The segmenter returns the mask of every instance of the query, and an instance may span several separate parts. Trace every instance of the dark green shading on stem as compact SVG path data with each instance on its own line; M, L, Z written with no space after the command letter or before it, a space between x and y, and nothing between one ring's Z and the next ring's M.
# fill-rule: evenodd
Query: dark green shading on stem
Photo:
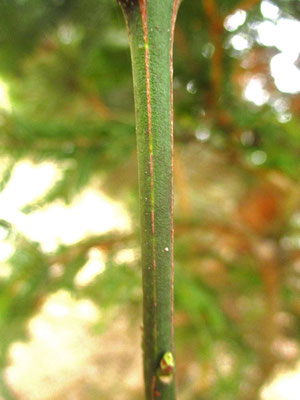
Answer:
M159 372L162 359L167 352L174 354L173 335L173 275L174 271L173 248L173 183L172 179L173 159L172 62L173 32L179 0L119 0L123 9L128 29L130 42L133 74L136 116L139 174L143 278L144 308L144 326L143 339L145 387L147 400L159 399L164 400L175 399L174 369L170 370L170 380L161 379Z

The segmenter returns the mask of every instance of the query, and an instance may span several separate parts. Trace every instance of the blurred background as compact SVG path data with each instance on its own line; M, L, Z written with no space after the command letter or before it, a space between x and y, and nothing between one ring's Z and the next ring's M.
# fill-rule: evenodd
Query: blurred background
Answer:
M135 128L130 56L124 20L117 2L112 0L0 0L0 381L0 400L143 400L141 345L141 280ZM175 122L175 316L178 391L180 400L297 400L300 392L300 184L300 2L296 0L184 0L180 8L175 37L174 84Z

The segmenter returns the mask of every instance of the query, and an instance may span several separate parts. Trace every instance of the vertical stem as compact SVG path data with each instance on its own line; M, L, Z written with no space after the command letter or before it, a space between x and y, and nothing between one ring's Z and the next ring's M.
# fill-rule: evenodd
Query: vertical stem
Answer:
M147 400L171 400L175 399L175 390L173 356L174 352L173 335L173 288L174 280L173 237L173 111L172 78L173 38L175 21L180 0L119 0L124 12L129 34L133 73L137 134L141 225L143 284L143 314L144 330L143 339L145 388Z

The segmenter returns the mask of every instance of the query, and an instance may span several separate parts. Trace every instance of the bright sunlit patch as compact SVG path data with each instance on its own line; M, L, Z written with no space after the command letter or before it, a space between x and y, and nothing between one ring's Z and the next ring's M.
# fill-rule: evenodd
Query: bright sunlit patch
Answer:
M258 36L257 40L261 45L266 46L275 46L277 41L277 28L275 24L273 22L269 21L265 21L259 24L258 24L256 29L257 29Z
M276 377L273 382L263 388L262 393L262 397L261 395L262 400L299 400L300 386L300 364L293 370L280 373Z
M8 232L3 226L0 226L0 273L0 277L8 277L10 273L10 268L7 268L7 266L4 262L13 254L14 248L11 243L9 243L6 239Z
M22 342L16 342L11 346L10 351L10 356L13 358L22 358L26 352L25 347Z
M300 36L300 22L296 20L292 19L284 18L280 18L277 22L265 21L257 24L256 28L258 35L258 42L263 45L268 46L274 46L282 52L289 54L293 54L293 57L297 58L297 56L300 52L300 42L294 39Z
M119 264L129 264L134 262L135 260L136 262L137 256L136 251L133 249L122 249L117 253L115 258L115 262Z
M0 263L4 263L13 253L14 249L11 243L9 243L6 239L8 232L4 227L0 226ZM8 276L7 273L7 269L4 264L0 264L0 276L4 277Z
M63 303L58 301L53 301L51 302L47 302L44 307L44 310L51 315L55 317L64 317L68 315L69 311L69 309L66 304Z
M257 41L264 46L275 47L281 52L273 57L271 61L271 72L278 90L287 93L296 93L300 91L300 71L294 63L298 59L300 52L300 41L295 39L300 37L300 22L294 19L288 18L281 18L275 22L267 21L260 23L256 26L257 34L258 34ZM269 12L271 17L271 10L273 10L273 18L269 18L275 20L275 13L277 6L267 1L263 1L261 6L263 14Z
M276 47L282 52L286 53L299 54L300 52L300 43L298 39L300 36L300 22L296 20L292 19L285 18L281 18L277 23Z
M29 203L42 195L48 189L52 186L59 176L59 172L56 166L52 163L47 162L35 165L28 161L21 161L16 166L12 177L7 186L0 196L0 217L10 222L20 231L33 240L39 241L45 251L54 251L59 243L70 244L82 239L86 234L93 234L102 233L113 228L122 229L129 229L129 219L125 214L121 206L112 202L102 194L95 190L91 189L85 191L77 197L72 206L67 207L59 201L44 209L34 212L28 215L23 214L20 210L24 205Z
M279 18L280 12L279 8L272 2L267 0L263 0L261 4L260 9L262 14L265 18L273 20L277 20Z
M74 309L74 310L79 317L83 320L85 320L91 322L95 322L99 319L100 313L97 307L90 300L86 299L82 299L75 304Z
M56 202L50 206L19 219L17 228L33 240L40 242L44 251L54 251L57 246L61 243L68 245L75 243L88 235L105 233L110 230L130 231L130 221L122 206L119 203L113 202L102 193L94 189L87 189L77 196L71 206L66 206L61 202Z
M47 161L37 165L25 160L18 163L14 170L13 175L6 188L0 195L0 218L8 221L19 231L32 240L37 241L41 244L43 250L47 252L55 251L59 244L72 244L88 235L103 233L110 230L130 231L130 220L120 203L113 202L102 193L93 188L87 189L77 196L71 206L67 206L60 201L55 202L48 206L26 215L20 211L23 207L41 196L49 189L60 176L60 172L56 165Z
M52 295L50 295L44 305L43 305L41 313L46 317L50 317L50 318L58 316L59 317L63 315L68 315L79 319L83 316L86 321L93 322L97 318L99 318L100 314L98 309L91 300L87 299L75 300L69 292L65 290L60 290ZM59 309L59 312L53 311Z
M4 241L0 241L0 262L2 262L8 259L12 254L14 250L13 246L8 242Z
M251 42L249 39L249 37L243 34L236 34L238 35L234 35L231 39L230 42L233 48L238 51L243 51L249 49L251 46Z
M255 76L249 81L245 89L243 94L245 99L252 102L256 105L258 106L262 106L264 104L268 101L270 96L267 90L264 89L264 83L263 79L259 76Z
M15 209L19 209L40 196L48 189L52 186L59 176L59 172L54 163L48 162L44 162L37 165L27 160L19 162L15 167L12 177L4 190L0 195L0 218L6 219L10 219L10 215L15 213Z
M90 300L84 299L76 301L69 292L61 290L48 297L39 314L30 321L28 327L31 339L28 343L15 343L10 347L9 356L12 364L5 371L6 379L15 390L23 393L20 397L35 400L43 399L48 400L55 398L60 395L62 390L66 390L79 380L88 377L87 368L92 365L95 357L95 349L99 348L99 342L97 338L89 333L91 327L100 317L98 309Z
M12 270L12 268L11 264L5 263L1 261L0 268L0 278L5 279L5 278L9 278L11 274Z
M0 226L0 241L3 241L7 236L7 229L3 228L5 227Z
M96 248L93 248L89 251L88 256L89 258L87 263L81 269L77 274L75 278L75 283L78 287L85 286L92 282L94 278L105 270L105 263L104 256L103 252Z
M293 59L290 59L285 53L281 53L274 56L271 61L271 73L274 79L275 83L277 87L281 92L290 93L296 93L300 91L300 71L293 62Z
M4 82L0 80L0 110L2 109L6 111L10 111L11 109L11 105L8 94L8 90L7 86Z
M235 31L239 27L244 24L245 20L246 20L247 14L244 10L240 10L240 9L235 12L235 13L230 15L226 17L224 22L224 26L227 31L231 32Z

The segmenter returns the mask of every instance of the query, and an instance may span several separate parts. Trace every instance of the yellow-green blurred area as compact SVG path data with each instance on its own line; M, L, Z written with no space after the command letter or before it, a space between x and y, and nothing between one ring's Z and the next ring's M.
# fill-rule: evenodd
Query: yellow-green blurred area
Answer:
M139 215L134 110L129 47L124 20L117 2L113 0L0 0L0 361L0 400L143 400L141 333L142 292L139 241ZM185 400L298 400L300 396L300 184L300 0L184 0L180 8L176 30L174 64L175 144L174 176L175 190L175 323L178 399Z

